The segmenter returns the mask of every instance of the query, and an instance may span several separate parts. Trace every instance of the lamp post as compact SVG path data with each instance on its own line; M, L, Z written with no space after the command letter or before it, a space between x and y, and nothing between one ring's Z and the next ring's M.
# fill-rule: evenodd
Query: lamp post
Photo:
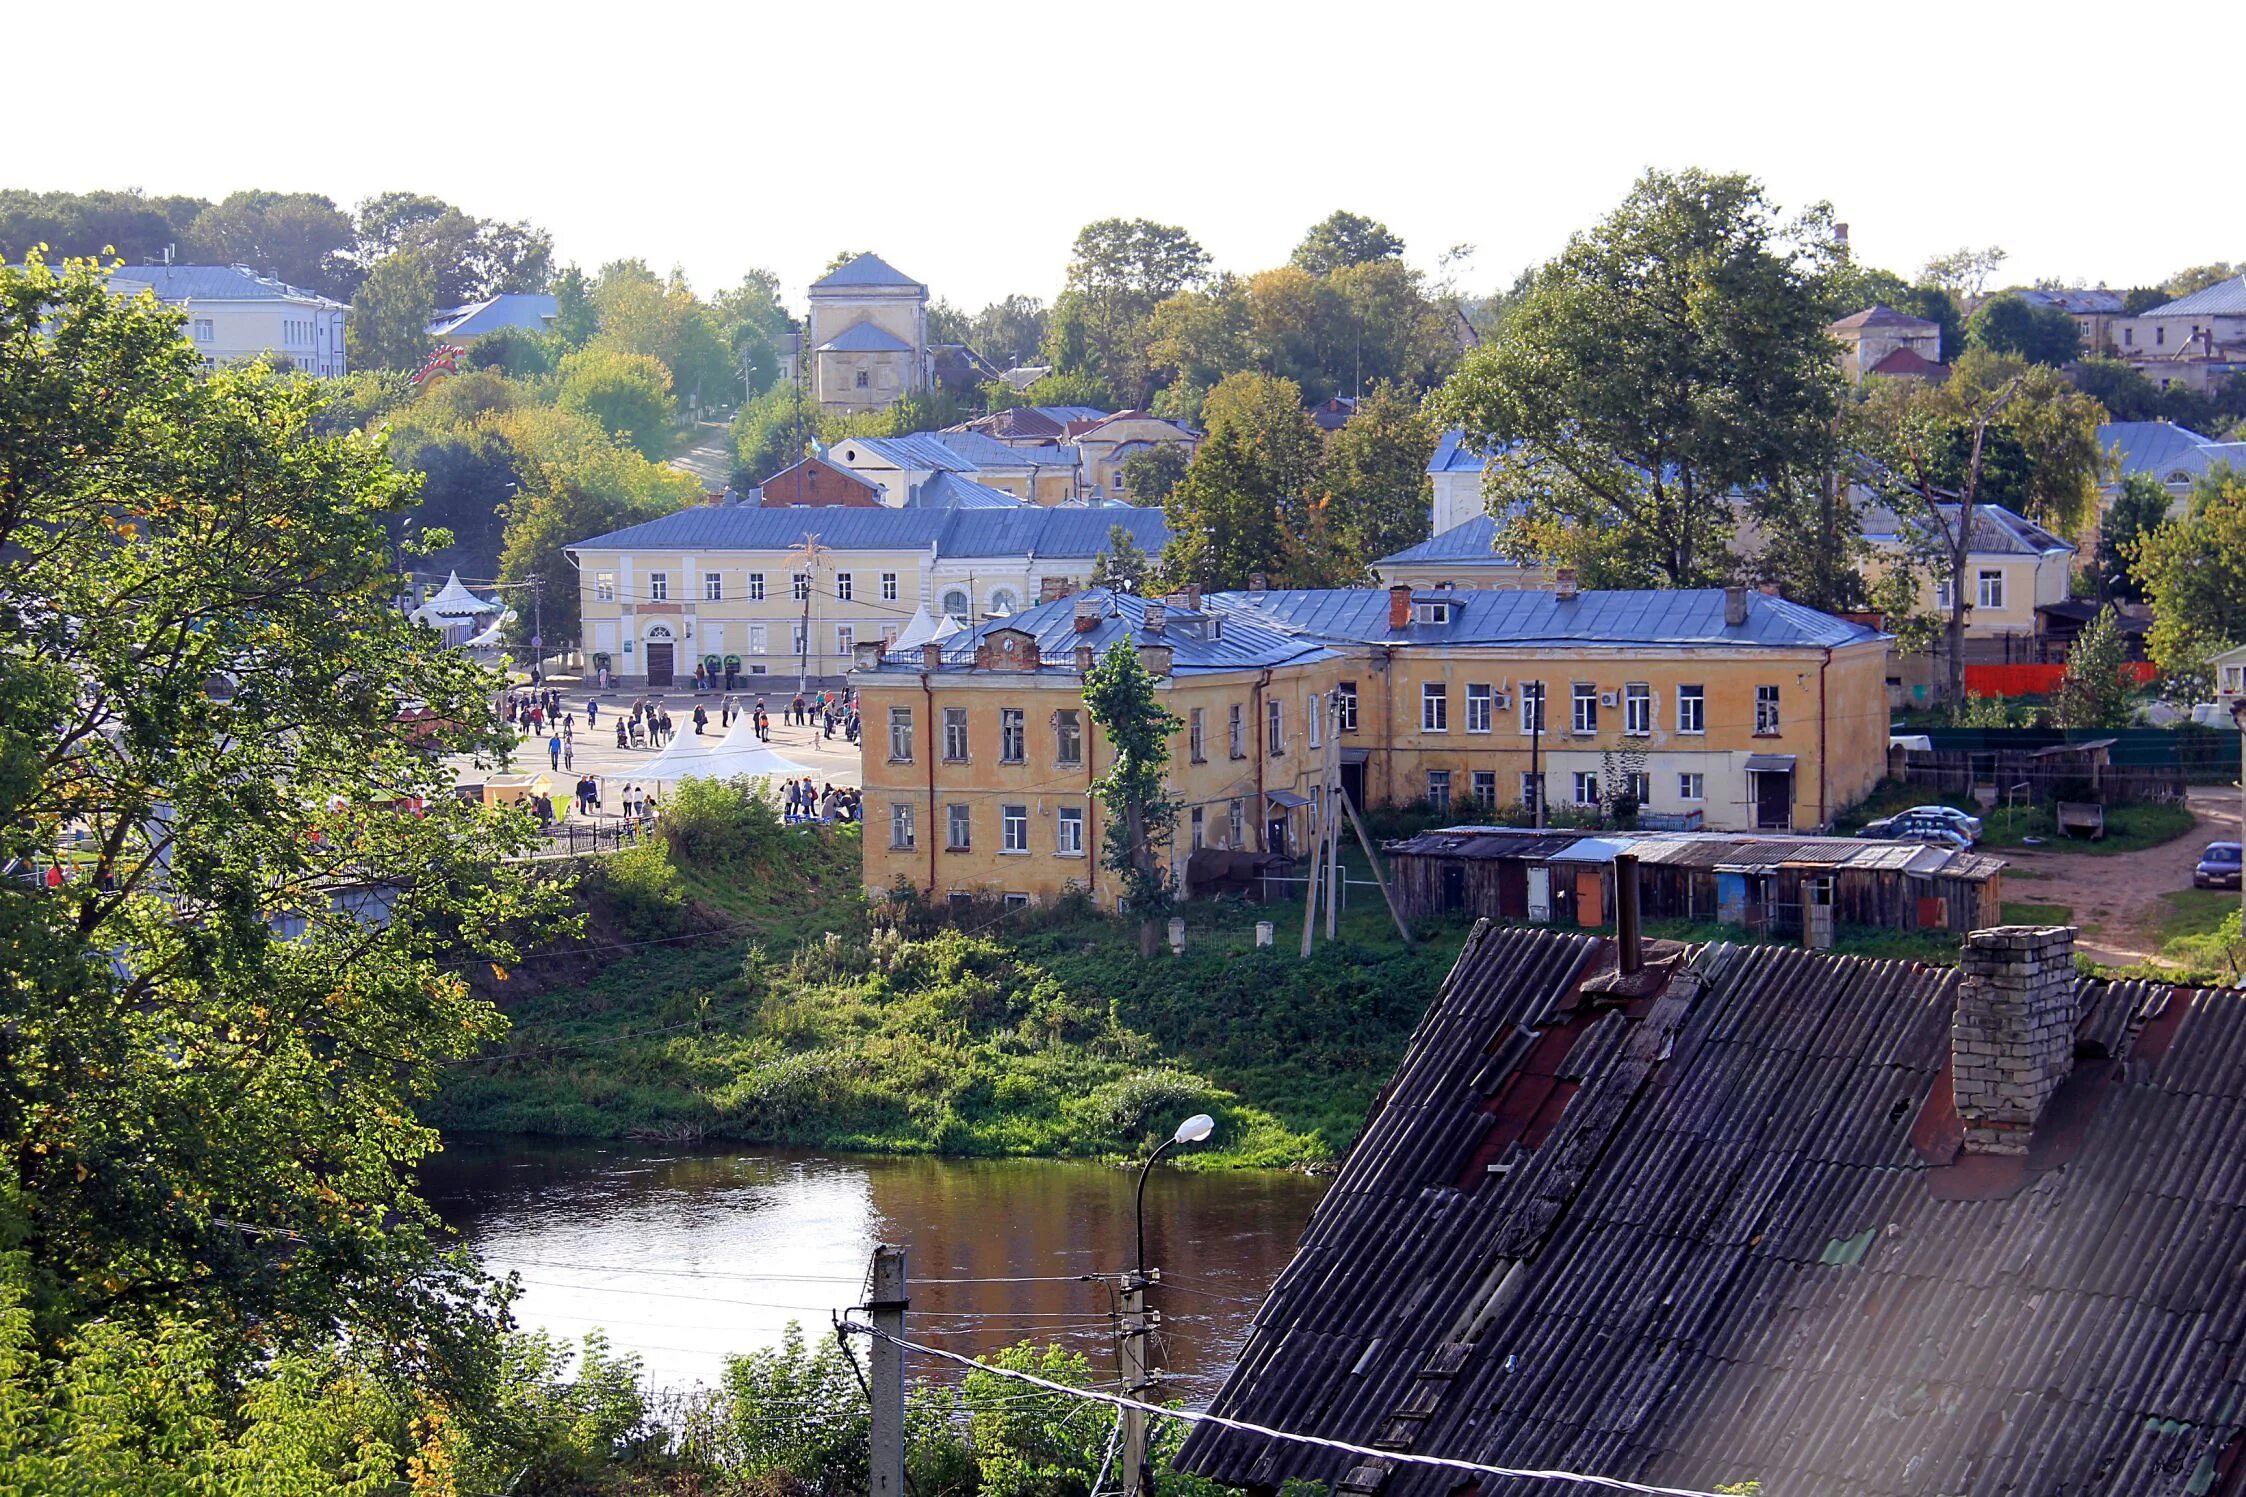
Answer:
M1135 1253L1132 1271L1123 1280L1121 1368L1127 1397L1143 1400L1156 1381L1148 1363L1147 1338L1153 1322L1146 1309L1145 1296L1150 1280L1145 1267L1144 1234L1144 1189L1153 1164L1174 1147L1206 1140L1214 1132L1214 1118L1198 1113L1181 1122L1172 1137L1155 1150L1142 1165L1135 1197ZM1145 1480L1147 1430L1145 1413L1127 1407L1122 1413L1122 1497L1140 1497L1149 1485Z
M2233 699L2230 709L2234 722L2241 732L2241 771L2239 780L2241 792L2241 824L2240 835L2242 848L2246 848L2246 694ZM2246 934L2246 873L2242 873L2240 881L2242 934Z

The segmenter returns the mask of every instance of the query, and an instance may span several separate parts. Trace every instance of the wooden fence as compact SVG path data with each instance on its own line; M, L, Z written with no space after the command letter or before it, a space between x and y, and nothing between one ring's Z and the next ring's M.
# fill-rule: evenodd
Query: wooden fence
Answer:
M2062 798L2095 800L2106 805L2177 803L2184 798L2189 777L2182 764L2156 765L2088 764L2075 755L2037 756L2021 752L1905 751L1900 775L1906 784L1940 794L1967 798L1976 787L1994 787L1999 803L2041 804Z

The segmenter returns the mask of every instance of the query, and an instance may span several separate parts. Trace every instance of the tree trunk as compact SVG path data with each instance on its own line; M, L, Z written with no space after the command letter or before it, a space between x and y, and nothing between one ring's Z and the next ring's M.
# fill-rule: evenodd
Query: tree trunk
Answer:
M1161 943L1161 933L1160 922L1150 916L1141 920L1139 926L1139 956L1143 959L1153 959L1159 955Z

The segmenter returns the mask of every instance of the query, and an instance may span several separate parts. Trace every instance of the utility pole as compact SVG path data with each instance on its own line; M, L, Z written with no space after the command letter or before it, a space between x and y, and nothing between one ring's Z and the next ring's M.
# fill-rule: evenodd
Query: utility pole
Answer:
M1146 1307L1146 1290L1150 1283L1158 1279L1159 1270L1148 1271L1142 1266L1125 1275L1122 1282L1122 1335L1120 1358L1124 1396L1145 1402L1157 1383L1148 1366L1148 1338L1152 1319ZM1121 1457L1121 1497L1140 1497L1151 1486L1146 1481L1147 1422L1144 1412L1133 1407L1122 1410Z
M799 694L808 690L808 663L812 633L813 600L816 593L818 569L826 552L816 532L808 532L802 543L790 550L791 563L801 563L803 580L803 610L800 628L799 653Z
M1540 758L1540 742L1544 725L1545 704L1543 682L1523 683L1524 702L1531 712L1531 759L1530 782L1532 789L1532 827L1539 830L1544 827L1546 797Z
M907 1497L904 1474L905 1352L899 1343L905 1335L905 1317L908 1306L906 1253L902 1247L884 1244L875 1247L870 1261L866 1309L875 1332L870 1349L871 1457L869 1497Z
M533 682L541 682L543 678L543 668L544 650L542 624L542 603L543 577L534 573L529 579L533 592L534 621L533 648Z
M1325 787L1321 809L1324 821L1328 861L1325 934L1330 944L1337 939L1338 912L1343 893L1342 874L1340 863L1340 814L1339 805L1340 729L1338 692L1328 692L1325 705L1326 726Z

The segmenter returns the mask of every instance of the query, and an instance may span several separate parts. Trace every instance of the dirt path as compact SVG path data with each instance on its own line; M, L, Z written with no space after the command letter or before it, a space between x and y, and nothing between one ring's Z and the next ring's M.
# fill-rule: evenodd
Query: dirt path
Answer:
M2239 792L2229 787L2192 787L2187 796L2197 824L2185 836L2139 852L2106 856L2037 849L1992 849L2016 871L2032 876L2007 879L2005 892L2011 901L2070 906L2079 927L2076 951L2106 965L2123 966L2156 958L2162 894L2191 887L2192 871L2206 842L2240 836Z

